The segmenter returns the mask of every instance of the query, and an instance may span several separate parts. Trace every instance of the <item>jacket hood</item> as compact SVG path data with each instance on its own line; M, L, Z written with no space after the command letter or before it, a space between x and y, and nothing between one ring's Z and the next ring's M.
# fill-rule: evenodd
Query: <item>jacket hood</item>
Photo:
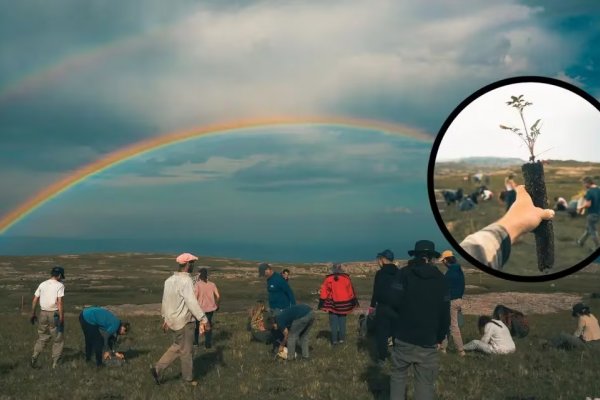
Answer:
M415 264L406 268L410 268L410 272L422 279L435 279L440 277L441 273L434 265L428 264Z
M385 264L381 267L380 271L384 274L389 275L395 275L395 274L398 269L395 265L396 264Z

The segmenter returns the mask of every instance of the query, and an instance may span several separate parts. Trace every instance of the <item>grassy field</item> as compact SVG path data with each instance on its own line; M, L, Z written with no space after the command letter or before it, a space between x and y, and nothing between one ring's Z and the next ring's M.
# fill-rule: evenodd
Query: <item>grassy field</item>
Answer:
M370 344L357 337L357 315L352 315L348 322L349 338L344 346L333 348L329 345L327 316L319 311L311 336L311 360L294 362L275 360L270 353L270 347L251 341L245 327L245 311L256 299L265 298L265 282L257 277L256 264L234 260L202 259L200 263L210 266L211 276L220 288L223 298L222 308L215 316L213 349L206 350L202 347L195 350L195 377L201 382L197 388L185 387L178 378L179 366L176 362L165 374L163 386L154 386L147 367L159 358L169 345L170 338L160 330L160 317L156 314L126 317L132 322L132 332L125 344L130 349L125 367L97 369L83 361L83 340L77 319L78 311L83 304L155 304L160 302L164 280L174 269L171 256L151 255L90 255L77 257L0 257L0 297L2 325L0 329L0 344L3 356L0 362L0 399L171 399L188 398L227 399L386 399L389 382L389 365L380 370L374 367L370 357ZM575 321L567 310L555 313L530 315L531 333L527 338L517 340L517 354L499 357L472 355L462 360L453 351L441 357L441 367L437 390L440 399L582 399L600 395L600 383L597 372L600 368L600 351L571 352L543 349L543 342L561 331L573 332ZM67 277L65 362L58 371L51 370L48 350L40 357L41 369L33 370L27 365L37 333L27 320L28 307L20 313L20 299L23 294L29 302L37 283L45 278L53 263L65 265ZM588 268L558 281L539 283L517 283L495 278L467 267L467 294L507 292L571 293L581 295L598 314L600 301L588 297L600 287L598 268ZM316 306L316 290L327 268L323 265L278 265L292 269L292 285L300 301ZM353 281L366 307L373 277L372 265L355 265ZM465 341L478 337L475 326L476 315L467 315L463 333Z
M593 243L590 238L583 249L574 245L574 241L582 234L585 228L585 217L572 218L564 212L558 212L554 221L555 251L555 266L551 272L553 273L577 264L593 252ZM545 167L545 174L547 190L550 207L554 206L553 197L561 196L568 200L583 189L581 178L585 176L600 176L600 164L552 161ZM454 206L447 206L443 203L440 204L441 214L448 229L459 243L468 235L495 221L505 213L504 205L496 199L488 202L481 202L473 211L461 212ZM540 275L537 266L534 234L524 235L512 248L510 261L504 266L504 272L517 275ZM464 181L463 177L479 171L477 167L460 164L453 166L448 162L436 167L435 184L436 189L456 189L460 187L468 194L475 190L476 184ZM516 183L524 184L519 165L512 168L500 170L494 169L485 171L490 177L489 187L497 197L504 186L504 178L510 172L516 173Z

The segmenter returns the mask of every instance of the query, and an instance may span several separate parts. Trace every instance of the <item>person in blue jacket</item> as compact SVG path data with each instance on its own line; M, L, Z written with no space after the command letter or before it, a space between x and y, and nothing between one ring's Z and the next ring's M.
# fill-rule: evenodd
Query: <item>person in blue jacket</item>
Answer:
M271 266L267 266L265 270L265 276L267 279L267 285L269 308L274 315L277 315L286 309L296 304L295 297L287 281L278 273L273 271Z
M85 341L85 357L86 361L90 361L92 352L94 352L97 366L101 366L103 361L110 359L113 355L119 359L124 359L123 353L114 352L113 348L118 336L127 334L130 328L130 323L119 320L111 311L101 307L93 306L85 308L80 314L79 319Z

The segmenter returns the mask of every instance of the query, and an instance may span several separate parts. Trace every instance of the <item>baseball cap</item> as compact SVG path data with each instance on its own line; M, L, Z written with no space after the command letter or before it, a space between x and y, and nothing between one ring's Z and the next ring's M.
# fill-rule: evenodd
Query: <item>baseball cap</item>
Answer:
M176 262L179 264L185 264L189 262L198 260L198 257L190 253L182 253L184 254L180 254L176 259Z

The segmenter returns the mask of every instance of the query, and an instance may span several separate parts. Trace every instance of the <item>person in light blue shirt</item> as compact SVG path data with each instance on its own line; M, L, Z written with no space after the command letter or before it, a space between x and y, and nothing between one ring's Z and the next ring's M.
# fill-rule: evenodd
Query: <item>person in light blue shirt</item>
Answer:
M113 347L116 342L118 336L127 334L130 329L130 324L119 319L110 311L102 307L92 306L84 309L80 314L79 319L85 341L85 357L86 361L90 361L92 352L94 352L97 366L101 366L103 361L111 359L113 355L118 359L124 359L124 354L113 351Z

